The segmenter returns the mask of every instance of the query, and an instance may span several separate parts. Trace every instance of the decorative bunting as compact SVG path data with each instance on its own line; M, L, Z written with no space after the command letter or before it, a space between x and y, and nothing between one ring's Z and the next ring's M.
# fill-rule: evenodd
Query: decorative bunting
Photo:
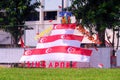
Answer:
M40 33L41 34L36 35L35 40L38 39L48 33L52 30L52 26L49 27L45 30Z
M87 31L86 31L82 25L79 25L77 29L79 31L85 36L89 38L88 39L96 44L101 44L102 42L97 38L98 39L94 39L94 37Z

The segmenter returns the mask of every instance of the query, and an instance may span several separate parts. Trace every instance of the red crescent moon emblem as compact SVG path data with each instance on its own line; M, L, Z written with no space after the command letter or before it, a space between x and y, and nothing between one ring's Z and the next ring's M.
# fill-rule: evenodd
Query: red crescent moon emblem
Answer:
M61 35L61 39L65 39L65 35Z
M25 53L25 55L31 55L32 53L32 51L31 50L27 50Z
M56 26L55 24L54 29L57 29L57 25Z
M40 41L42 43L43 43L48 39L45 38L41 38Z
M49 47L46 51L46 53L50 53L52 49L50 48Z
M67 49L68 53L74 53L75 51L76 50L72 47L70 47Z

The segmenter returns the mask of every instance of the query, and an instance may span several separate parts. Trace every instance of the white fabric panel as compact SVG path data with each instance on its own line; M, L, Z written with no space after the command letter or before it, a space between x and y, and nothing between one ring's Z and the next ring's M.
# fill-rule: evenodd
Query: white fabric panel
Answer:
M77 61L82 62L89 62L90 56L78 55L65 53L61 53L57 52L59 53L55 53L40 55L35 55L27 56L23 56L20 60L20 62L23 62L28 60L29 61L34 61L32 60L36 61L40 61L44 60L49 61L75 61L79 62Z
M1 48L0 51L0 63L18 63L24 52L24 49L22 48Z
M97 52L94 48L90 59L90 67L98 67L99 64L103 64L103 68L110 68L111 67L110 62L110 56L111 48L98 48L98 50Z
M44 43L38 43L36 47L37 48L47 48L55 46L69 46L67 45L75 47L80 47L80 43L82 42L75 40L65 40L59 39L61 40L52 41L54 42Z
M116 53L116 55L117 57L116 56L117 66L120 66L120 51L119 49Z
M89 68L90 67L90 63L88 62L78 62L77 65L78 68Z
M60 29L56 30L52 30L50 35L54 35L63 34L73 34L74 33L74 29Z

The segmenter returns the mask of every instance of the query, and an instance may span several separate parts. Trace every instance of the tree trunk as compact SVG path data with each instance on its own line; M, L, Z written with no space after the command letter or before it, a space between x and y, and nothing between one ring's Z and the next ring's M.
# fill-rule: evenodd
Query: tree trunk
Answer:
M103 30L99 29L102 27L101 24L97 24L97 29L96 29L98 32L98 37L100 41L101 42L100 47L105 47L106 46L105 43L105 29L101 29Z
M18 27L16 27L13 32L14 33L11 33L14 39L14 46L12 47L18 47L19 34L20 30L19 32Z
M16 36L14 33L13 36L14 39L13 43L13 47L18 47L18 37L16 32Z
M105 47L106 46L105 43L105 29L101 31L98 31L98 35L100 42L102 42L100 45L100 47Z

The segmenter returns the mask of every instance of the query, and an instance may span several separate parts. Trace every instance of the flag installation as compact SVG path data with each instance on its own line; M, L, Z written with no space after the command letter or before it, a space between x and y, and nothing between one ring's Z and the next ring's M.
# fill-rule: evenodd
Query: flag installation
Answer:
M89 62L92 51L93 50L85 49L80 47L81 41L83 40L83 36L80 36L73 34L76 26L76 24L54 24L51 33L49 36L45 36L41 37L38 39L38 43L35 49L29 50L26 51L23 55L20 60L20 62L29 61L70 61L85 62Z
M19 43L22 48L26 47L24 46L24 42L21 36Z
M43 36L51 31L52 27L51 26L49 27L40 33L39 35L39 32L35 38L35 39L39 39L38 38Z
M91 53L91 51L89 50L84 49L75 47L67 46L54 46L56 47L45 48L37 49L33 49L25 52L22 58L23 60L30 61L44 61L42 60L49 61L72 61L85 62L89 62L90 57Z

